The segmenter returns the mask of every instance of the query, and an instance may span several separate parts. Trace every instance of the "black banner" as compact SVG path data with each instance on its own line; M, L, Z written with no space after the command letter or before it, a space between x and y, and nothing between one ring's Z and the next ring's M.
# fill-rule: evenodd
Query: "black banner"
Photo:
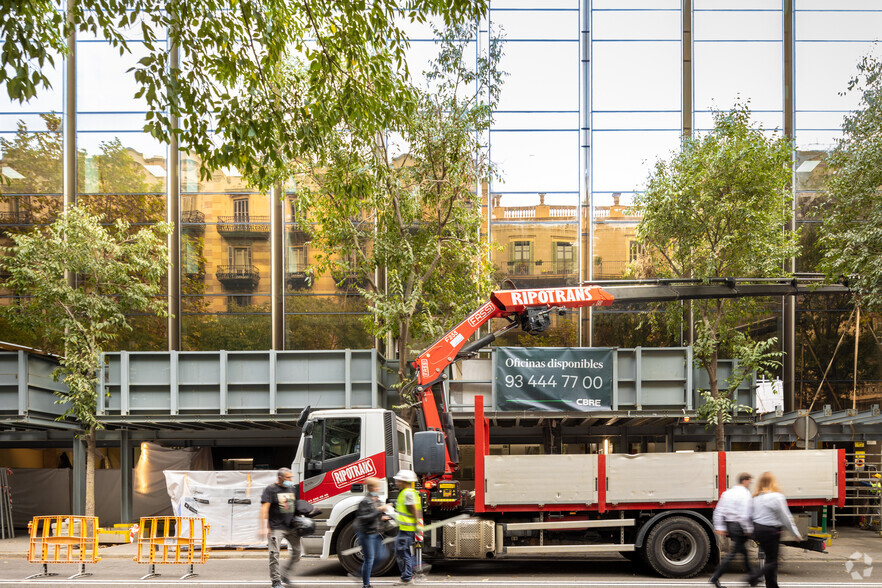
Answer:
M579 411L585 412L611 410L613 385L613 348L540 348L498 347L496 351L495 386L498 410Z

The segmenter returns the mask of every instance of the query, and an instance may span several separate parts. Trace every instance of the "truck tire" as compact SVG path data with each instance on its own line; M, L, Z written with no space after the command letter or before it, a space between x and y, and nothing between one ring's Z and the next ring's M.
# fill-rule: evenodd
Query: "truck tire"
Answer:
M699 522L684 516L674 516L664 519L654 525L648 534L643 546L643 550L646 562L656 573L669 578L689 578L700 572L706 566L711 550L710 541L706 532Z
M348 573L354 574L360 577L363 560L362 552L342 556L343 551L359 545L353 521L349 521L343 528L338 535L336 543L336 549L339 561ZM375 559L372 572L373 577L385 575L395 564L393 543L386 543L381 548Z

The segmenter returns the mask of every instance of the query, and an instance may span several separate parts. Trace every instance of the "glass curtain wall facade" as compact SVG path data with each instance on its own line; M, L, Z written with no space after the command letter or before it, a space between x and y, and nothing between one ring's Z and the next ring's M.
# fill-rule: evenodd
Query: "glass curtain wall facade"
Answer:
M810 206L824 186L825 157L839 136L842 116L857 105L856 96L842 94L859 58L871 51L882 27L882 11L875 1L859 0L492 0L473 43L476 57L496 30L506 39L501 69L508 73L491 131L481 139L499 177L477 188L485 195L485 234L496 246L491 255L500 281L507 279L519 287L546 287L626 277L640 252L634 237L639 220L629 208L658 158L667 158L678 148L681 134L706 132L712 125L711 112L745 102L768 133L791 133L798 151L794 162L795 222L803 231L805 250L796 261L796 272L816 272L815 232L823 219L813 217ZM142 132L145 109L126 70L139 59L137 37L124 57L102 40L82 37L77 40L76 118L77 198L102 210L108 221L122 215L137 224L156 222L166 216L167 162L179 160L180 222L180 347L191 350L271 348L273 320L282 331L281 347L288 349L366 348L374 345L361 323L368 309L354 290L355 276L307 276L316 254L307 240L308 218L297 217L297 184L284 186L281 288L272 289L270 195L250 191L236 169L217 170L208 180L198 176L199 159L184 152L169 158L168 148ZM62 114L66 106L62 67L58 67L52 89L24 106L0 99L0 170L7 181L0 186L0 236L50 221L61 207ZM811 402L841 332L846 332L842 348L853 348L848 322L852 310L846 299L797 300L795 336L797 407ZM642 308L614 308L561 315L541 341L504 340L508 344L628 346L682 344L687 338L652 337L640 323ZM858 405L879 401L881 355L873 337L879 317L870 317L859 344ZM164 320L135 316L136 332L119 346L126 349L167 349L170 338ZM816 403L833 403L850 391L853 358L840 351ZM428 26L411 29L410 70L417 77L438 46ZM785 305L770 300L763 331L783 338ZM273 291L283 298L284 313L272 315ZM6 331L0 338L28 344L27 335Z

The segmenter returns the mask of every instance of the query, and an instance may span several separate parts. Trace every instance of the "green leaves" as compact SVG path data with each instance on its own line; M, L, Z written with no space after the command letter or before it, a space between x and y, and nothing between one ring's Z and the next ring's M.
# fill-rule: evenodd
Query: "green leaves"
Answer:
M769 137L762 128L751 126L749 107L741 105L728 112L714 112L714 129L708 133L684 138L680 150L668 161L659 161L649 178L645 192L636 198L636 205L643 216L637 232L647 254L640 264L647 277L695 278L704 280L723 277L776 277L784 275L785 261L798 252L798 233L784 230L790 221L792 144L784 137ZM738 408L730 398L738 385L756 371L767 373L777 366L776 338L754 343L744 330L761 311L758 303L745 300L709 299L691 302L696 321L693 354L696 365L708 371L709 390L703 394L707 401L699 411L710 423L719 425L730 420L732 411ZM737 368L721 388L717 375L717 362L722 352L737 360ZM668 328L679 326L683 319L683 308L669 305L665 314L657 319ZM717 430L718 450L722 439L722 430Z
M481 236L481 199L476 190L479 181L493 172L476 136L490 127L489 104L475 102L475 96L498 96L502 74L494 69L501 51L497 38L493 43L493 51L475 70L468 67L463 49L476 30L454 26L443 33L440 53L427 76L432 88L401 87L402 101L384 106L395 110L394 125L379 132L372 126L347 125L341 132L327 136L315 156L302 159L302 174L309 180L299 183L298 202L299 218L309 218L313 246L328 253L320 258L316 272L330 271L341 283L354 275L360 282L359 292L365 296L371 313L363 322L370 333L379 338L390 336L398 342L399 379L407 377L406 362L412 347L425 346L485 300L492 286L488 246ZM479 91L458 95L468 79ZM396 145L406 146L407 153L392 155Z
M130 329L125 315L140 311L166 317L166 305L159 288L166 271L167 252L164 237L171 227L164 224L134 230L123 220L109 227L85 207L75 206L60 215L53 224L42 230L12 236L15 245L3 249L0 265L10 276L4 285L25 297L17 298L15 305L2 307L3 315L13 327L37 333L43 349L61 356L60 365L55 377L63 378L69 389L58 402L70 404L66 415L72 416L86 428L101 427L95 417L97 373L101 354L120 333ZM68 283L65 272L76 274L75 285Z
M869 309L882 309L882 195L879 190L882 185L882 63L876 57L866 56L858 64L857 73L849 83L849 91L858 93L861 97L859 109L845 116L843 124L843 135L826 163L832 172L828 179L826 190L818 200L812 212L825 220L820 226L820 243L823 253L820 269L833 281L846 277L856 300L862 306Z

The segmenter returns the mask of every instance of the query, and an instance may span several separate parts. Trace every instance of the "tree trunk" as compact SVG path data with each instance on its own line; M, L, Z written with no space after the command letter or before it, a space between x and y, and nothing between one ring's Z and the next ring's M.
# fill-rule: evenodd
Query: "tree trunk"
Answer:
M85 516L95 516L95 469L96 441L96 431L93 425L85 435L86 445L86 472L85 495Z
M718 359L718 352L714 351L706 368L709 379L709 390L713 399L718 399L720 396L717 371ZM725 426L723 420L723 411L718 411L716 416L715 435L715 441L716 451L725 451Z
M408 353L407 351L408 347L407 342L409 335L408 323L401 323L399 331L399 336L397 340L398 368L398 380L399 384L403 384L407 380L408 368Z

